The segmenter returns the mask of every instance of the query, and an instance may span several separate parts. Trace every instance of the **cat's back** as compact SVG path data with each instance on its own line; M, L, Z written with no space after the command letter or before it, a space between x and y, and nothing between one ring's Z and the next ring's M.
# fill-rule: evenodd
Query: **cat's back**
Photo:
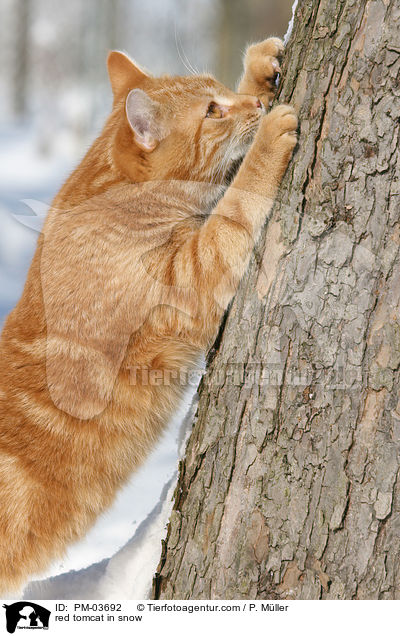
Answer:
M59 207L53 206L48 216L33 259L21 299L6 320L0 339L0 425L33 418L42 408L53 409L47 385L54 367L58 369L61 349L69 348L69 362L82 345L103 347L104 355L115 354L113 375L115 379L123 359L116 351L125 349L133 331L142 326L149 314L169 291L162 274L170 254L199 225L198 203L194 204L187 189L180 184L151 182L142 184L121 184L86 199L69 209L64 198L58 198ZM66 376L75 368L64 358L61 375ZM93 356L87 355L87 365L92 364ZM165 333L164 325L158 324L160 332ZM93 340L93 333L97 329L96 344ZM60 391L65 388L61 377ZM52 358L58 363L51 365Z

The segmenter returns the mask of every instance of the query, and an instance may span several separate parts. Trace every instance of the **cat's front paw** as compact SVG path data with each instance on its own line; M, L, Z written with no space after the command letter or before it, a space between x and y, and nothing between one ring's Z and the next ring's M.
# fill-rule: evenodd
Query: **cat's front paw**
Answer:
M276 80L281 71L280 66L280 61L284 51L283 41L276 37L272 37L260 42L249 46L246 52L244 63L245 65L245 75L247 79L255 83L259 88L261 94L266 93L271 100L276 89Z
M298 119L293 106L282 104L273 108L261 121L260 130L262 137L269 150L277 148L291 153L297 142L297 135Z

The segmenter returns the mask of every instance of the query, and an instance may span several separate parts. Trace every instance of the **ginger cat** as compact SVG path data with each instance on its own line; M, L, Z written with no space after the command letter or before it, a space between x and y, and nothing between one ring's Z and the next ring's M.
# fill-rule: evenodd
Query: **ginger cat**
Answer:
M11 593L62 554L69 543L81 538L150 451L171 416L182 392L178 371L191 368L200 352L211 346L226 307L234 294L296 144L297 119L291 106L279 105L264 115L273 94L282 42L275 37L250 47L245 55L245 69L236 94L208 75L152 78L122 53L111 52L107 62L114 98L113 109L100 135L55 198L38 243L22 297L6 321L0 342L0 593ZM244 155L240 168L228 187L230 177Z

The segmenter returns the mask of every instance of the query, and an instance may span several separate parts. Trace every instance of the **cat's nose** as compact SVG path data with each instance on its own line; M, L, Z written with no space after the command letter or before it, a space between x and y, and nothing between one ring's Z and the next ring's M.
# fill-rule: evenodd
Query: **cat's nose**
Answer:
M264 107L263 106L259 98L254 96L247 96L247 95L241 100L242 106L243 107L244 107L251 110L255 108L257 109L261 109Z

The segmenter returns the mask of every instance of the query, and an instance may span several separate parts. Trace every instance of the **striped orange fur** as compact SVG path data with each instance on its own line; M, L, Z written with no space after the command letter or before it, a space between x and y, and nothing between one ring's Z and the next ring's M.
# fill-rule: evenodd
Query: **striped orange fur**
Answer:
M263 116L272 96L282 43L274 37L249 48L238 93L230 91L209 75L153 78L121 53L112 51L107 62L114 96L114 107L100 135L55 198L39 240L20 302L7 318L0 340L0 593L11 593L62 554L68 544L82 537L100 513L110 505L117 491L149 452L175 409L182 391L179 372L193 367L199 353L211 345L225 310L238 285L296 143L297 120L292 108L282 104ZM226 186L233 164L246 155L231 185Z

